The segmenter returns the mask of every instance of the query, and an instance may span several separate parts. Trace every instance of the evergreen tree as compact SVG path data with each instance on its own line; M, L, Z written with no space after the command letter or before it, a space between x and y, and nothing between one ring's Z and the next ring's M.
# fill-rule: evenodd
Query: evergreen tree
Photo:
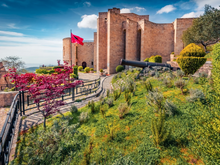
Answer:
M203 15L193 21L193 25L184 32L183 33L182 39L184 43L185 46L191 43L202 44L204 47L205 51L207 51L207 46L213 44L217 43L220 39L220 10L212 7L208 5L205 5L205 11Z

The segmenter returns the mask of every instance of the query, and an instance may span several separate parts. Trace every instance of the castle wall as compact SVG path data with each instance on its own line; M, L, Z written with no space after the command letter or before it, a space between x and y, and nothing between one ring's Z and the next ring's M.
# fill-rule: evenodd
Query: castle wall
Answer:
M99 14L99 18L97 20L97 61L97 71L101 70L99 69L103 69L107 68L107 12L102 12L100 13Z
M125 45L124 40L123 26L122 26L124 21L126 21L127 17L120 14L109 11L108 12L108 19L107 17L108 25L108 30L107 35L108 33L107 42L107 46L108 44L107 51L107 72L110 74L115 73L115 68L120 64L120 60L124 57L124 49Z
M71 40L69 36L68 38L64 38L63 41L63 61L67 61L70 65L71 57Z
M174 24L174 54L177 55L181 52L184 47L184 45L181 38L183 33L183 31L187 30L193 23L193 20L196 18L178 18L174 21L173 26Z
M131 20L135 21L136 22L140 21L140 20L144 19L149 21L149 15L138 15L134 13L121 13L121 15L125 16Z
M86 62L87 66L87 67L94 68L94 42L84 42L84 45L83 46L78 44L77 45L77 56L78 56L77 60L78 66L82 66L82 62ZM93 66L92 64L93 61Z
M98 69L97 68L97 32L94 32L94 58L93 56L94 62L94 70Z
M128 60L139 60L143 61L144 59L153 55L161 55L164 62L169 61L171 52L173 52L178 55L183 48L183 43L181 39L184 30L191 26L194 18L180 18L176 19L173 23L164 24L160 24L154 23L149 21L149 15L139 15L132 13L121 13L119 8L108 9L108 12L100 12L97 21L97 32L94 33L94 42L86 42L83 47L80 45L73 43L71 48L70 38L63 38L63 60L69 62L69 64L71 59L73 64L81 66L83 61L86 62L88 67L93 68L98 71L101 69L107 69L108 74L115 73L116 66L120 64L120 60L124 58Z
M137 53L138 50L137 45L138 40L137 36L138 26L137 22L133 21L129 19L127 19L126 24L126 53L125 58L128 60L138 60Z
M141 61L145 60L144 59L153 55L161 55L162 57L163 62L165 62L169 60L170 59L170 55L174 50L174 34L173 25L172 23L168 24L158 24L148 21L144 21L144 30L142 34L141 43Z

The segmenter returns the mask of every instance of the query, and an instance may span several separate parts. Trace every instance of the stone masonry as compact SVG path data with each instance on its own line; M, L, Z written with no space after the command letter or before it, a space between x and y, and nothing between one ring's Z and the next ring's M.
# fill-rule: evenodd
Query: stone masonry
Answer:
M153 55L161 55L164 63L165 62L169 61L171 52L174 52L177 56L184 47L181 37L184 31L191 26L194 18L178 18L172 23L162 24L154 23L149 20L149 15L138 15L134 13L121 13L119 8L108 9L108 12L100 12L97 21L97 32L94 33L94 42L84 42L84 46L79 45L71 42L70 38L63 38L63 60L69 63L81 66L83 62L86 63L86 66L91 67L98 71L101 69L106 69L109 74L115 73L116 66L120 64L120 59L143 61L144 59Z

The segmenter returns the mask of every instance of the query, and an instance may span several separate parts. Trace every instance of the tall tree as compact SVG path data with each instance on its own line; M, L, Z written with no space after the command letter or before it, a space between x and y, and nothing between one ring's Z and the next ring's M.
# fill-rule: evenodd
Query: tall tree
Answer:
M16 56L8 56L6 57L1 59L0 61L4 63L3 64L7 70L9 69L16 68L17 71L20 72L18 71L23 71L24 73L24 67L25 63L22 61L20 57Z
M182 39L184 43L185 46L191 43L202 44L204 47L205 51L207 51L206 47L209 45L214 44L220 41L220 10L212 7L209 5L205 5L205 10L204 15L201 16L193 21L193 25L185 31L183 33Z

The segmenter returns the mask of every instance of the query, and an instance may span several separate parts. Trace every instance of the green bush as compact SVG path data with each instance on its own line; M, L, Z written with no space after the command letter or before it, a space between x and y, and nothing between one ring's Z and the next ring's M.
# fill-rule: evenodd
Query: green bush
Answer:
M77 78L77 75L73 73L71 73L70 76L72 78Z
M162 63L162 56L158 55L154 56L152 56L149 58L149 62L160 63Z
M50 70L46 72L49 74L52 74L56 71L54 70Z
M79 117L79 121L82 125L82 123L86 123L89 119L90 118L88 112L81 112L80 116Z
M78 112L78 108L74 105L72 105L70 109L71 114L73 115Z
M78 66L77 65L73 67L73 72L78 78Z
M180 80L175 81L175 83L174 83L176 87L181 89L182 94L183 96L184 92L183 90L186 85L185 81L182 79L178 79Z
M118 106L119 114L119 118L122 119L123 119L125 115L129 112L130 108L131 107L127 107L129 106L125 103L120 103L119 108Z
M183 57L181 56L177 58L177 62L181 69L186 75L193 74L204 64L205 64L205 63L207 59L203 57Z
M80 65L78 68L79 71L82 71L83 69L82 65L81 67Z
M213 53L212 69L211 71L212 73L213 82L214 88L216 92L216 93L220 95L220 71L219 73L220 69L220 43L214 45L212 53Z
M151 128L153 136L153 140L154 144L158 147L163 144L163 142L169 138L170 132L165 125L165 112L163 111L164 112L160 113L158 118L156 118L152 119Z
M103 71L103 69L100 69L101 74Z
M61 66L54 66L53 69L62 68L64 67Z
M94 69L92 68L90 68L90 71L94 71Z
M149 62L149 58L147 58L143 61L145 62Z
M87 67L84 69L86 73L89 73L90 69L91 68Z
M124 70L124 67L122 65L118 65L116 68L116 72L120 72Z
M147 91L153 91L153 87L150 81L149 80L144 82L143 83Z
M48 71L45 69L36 69L36 71L34 71L38 74L48 74Z
M180 52L180 56L185 57L204 57L206 54L204 50L199 46L193 43L192 43L188 45Z

